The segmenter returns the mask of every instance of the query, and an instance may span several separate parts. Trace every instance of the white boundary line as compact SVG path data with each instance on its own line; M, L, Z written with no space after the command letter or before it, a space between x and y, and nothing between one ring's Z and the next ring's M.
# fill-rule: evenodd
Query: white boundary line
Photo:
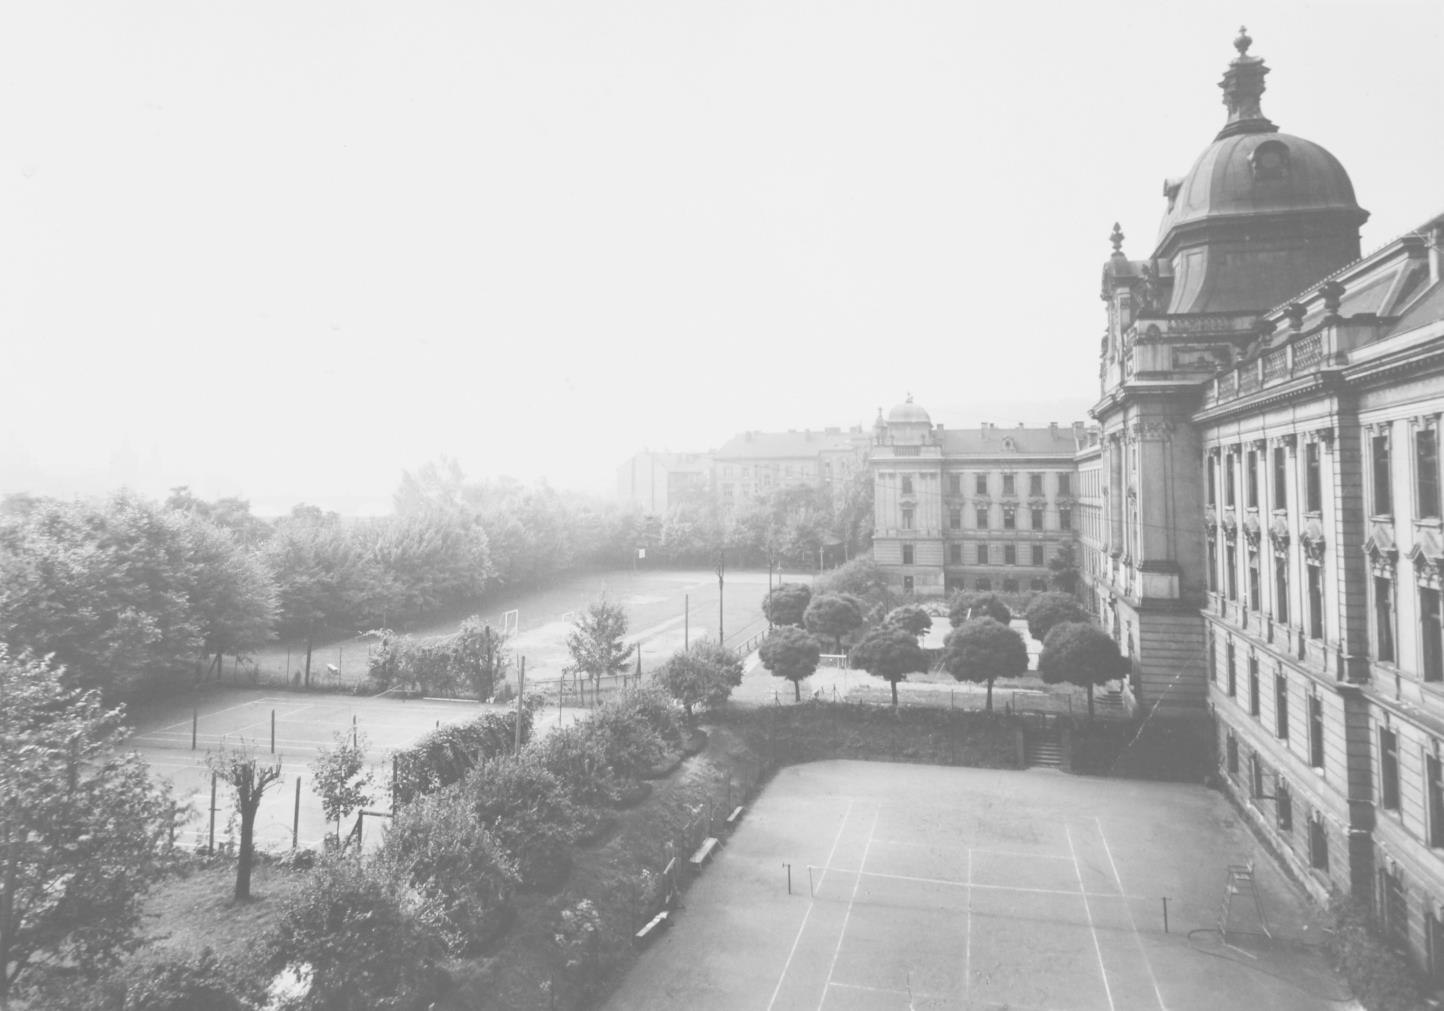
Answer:
M771 1011L779 995L815 903L815 899L810 895L807 909L801 922L771 998L767 1006L767 1011ZM839 844L855 802L849 798L847 807L826 862L830 865ZM822 873L825 879L826 867Z
M830 964L825 984L817 1008L821 1010L826 1001L828 991L845 936L858 889L863 876L867 857L871 847L877 824L880 818L881 805L875 811L874 820L869 830L868 837L855 879L854 884Z
M829 866L821 868L813 868L845 875L855 875L926 884L968 889L977 889L1034 894L1079 896L1098 898L1142 900L1142 896L1131 896L1107 892L1081 892L1068 889L1054 889L1019 886L990 884L892 874L880 872L867 872L863 870Z
M1065 833L1070 851L1074 854L1073 862L1076 876L1079 884L1079 893L1083 898L1085 909L1103 984L1108 1001L1110 1011L1117 1011L1106 974L1106 969L1101 952L1101 948L1089 905L1086 891L1081 874L1081 869L1078 863L1069 827L1065 823Z
M970 847L967 851L967 860L966 869L968 889L965 928L964 979L964 1002L970 1000L971 980L971 939L973 930L972 923L972 859L973 851Z
M934 1000L946 1001L950 999L947 995L941 994L919 993L914 991L868 986L858 984L833 981L827 986L844 989L901 996L907 996L911 999Z
M1131 906L1125 897L1124 903L1135 940L1143 959L1150 981L1161 1011L1167 1011L1167 1006L1163 999L1158 983L1138 930ZM1094 816L1094 820L1120 894L1124 894L1124 887L1099 817Z

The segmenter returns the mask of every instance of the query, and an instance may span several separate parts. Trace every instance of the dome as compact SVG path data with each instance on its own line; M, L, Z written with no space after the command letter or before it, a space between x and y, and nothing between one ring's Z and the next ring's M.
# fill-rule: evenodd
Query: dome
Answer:
M930 415L921 407L913 403L910 395L906 401L893 407L889 413L887 421L889 425L907 424L916 424L931 427Z
M1174 231L1192 223L1228 217L1299 214L1337 216L1356 224L1368 217L1356 201L1353 186L1342 164L1330 152L1312 141L1275 131L1238 133L1218 138L1203 152L1182 182L1169 181L1164 190L1170 202L1161 224L1158 239L1160 248Z

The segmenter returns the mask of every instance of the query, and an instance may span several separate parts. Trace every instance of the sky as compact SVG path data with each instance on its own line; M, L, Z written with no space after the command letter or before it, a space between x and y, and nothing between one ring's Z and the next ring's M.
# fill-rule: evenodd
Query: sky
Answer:
M127 486L153 497L184 484L203 497L243 496L263 515L306 501L351 514L385 512L403 471L448 455L474 479L501 475L606 493L621 462L640 449L710 450L738 431L864 424L909 394L948 427L1082 420L1097 394L1096 352L1105 317L1097 286L1115 220L1134 259L1151 253L1163 210L1162 179L1185 174L1225 120L1218 84L1242 21L1272 70L1262 109L1283 130L1321 143L1344 163L1366 210L1365 252L1444 211L1444 79L1439 74L1444 4L1429 2L1182 4L1163 2L963 4L953 0L486 0L373 3L356 0L7 1L0 12L0 489L73 497Z

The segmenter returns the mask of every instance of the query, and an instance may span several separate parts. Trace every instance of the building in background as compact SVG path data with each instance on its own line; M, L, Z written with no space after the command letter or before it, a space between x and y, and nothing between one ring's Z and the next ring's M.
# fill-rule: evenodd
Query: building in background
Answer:
M1077 471L1074 459L1085 438L1082 422L1067 426L1001 428L986 423L979 428L951 429L933 425L927 412L909 398L875 423L869 460L874 480L874 558L899 591L938 596L959 588L1013 593L1048 589L1051 560L1064 548L1071 552L1076 533Z
M724 509L731 509L778 488L803 484L840 491L855 473L865 466L869 445L868 439L860 425L846 430L836 427L775 432L748 431L733 437L712 454L712 482Z
M637 506L649 514L664 515L673 504L690 492L705 491L709 488L712 464L710 455L705 453L660 453L644 450L623 463L617 470L617 498Z
M1100 358L1099 444L1078 455L1080 474L1098 474L1101 529L1083 536L1089 597L1133 661L1132 689L1145 709L1214 717L1222 779L1251 823L1320 899L1336 888L1370 900L1385 931L1438 984L1444 981L1444 516L1439 449L1444 408L1444 215L1360 259L1359 227L1366 220L1344 167L1319 144L1280 132L1260 109L1267 69L1243 33L1222 82L1228 120L1185 178L1165 183L1167 204L1157 242L1146 260L1128 260L1118 228L1101 283L1109 323Z

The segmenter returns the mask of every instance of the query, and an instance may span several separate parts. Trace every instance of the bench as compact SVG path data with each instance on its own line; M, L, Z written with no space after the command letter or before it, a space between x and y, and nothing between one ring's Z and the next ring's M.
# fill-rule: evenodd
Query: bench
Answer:
M734 826L739 821L743 811L743 806L739 805L729 814L725 820L727 825Z
M700 868L710 856L718 844L718 839L714 837L709 837L703 842L690 858L690 862L694 868Z
M649 922L636 932L635 936L636 942L645 942L651 934L659 931L669 923L669 912L664 910L653 917Z

